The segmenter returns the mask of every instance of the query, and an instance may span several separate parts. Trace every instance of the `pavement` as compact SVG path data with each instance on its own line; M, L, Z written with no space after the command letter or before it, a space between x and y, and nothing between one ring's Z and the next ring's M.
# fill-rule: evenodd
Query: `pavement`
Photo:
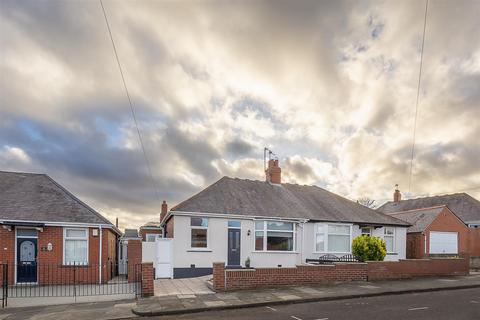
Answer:
M473 288L480 288L480 273L475 273L468 276L414 279L389 281L340 283L330 285L285 287L256 290L250 290L222 293L198 294L181 294L165 296L161 296L118 302L104 302L28 308L7 308L0 311L0 320L24 319L37 320L54 318L58 320L69 319L92 319L99 320L132 318L139 316L155 316L176 315L208 311L254 307L273 307L281 305L299 303L353 299L363 297L376 297L381 296Z
M154 281L154 295L157 296L188 295L192 295L211 294L215 292L208 287L207 282L213 276L209 275L195 278L175 279L158 279Z

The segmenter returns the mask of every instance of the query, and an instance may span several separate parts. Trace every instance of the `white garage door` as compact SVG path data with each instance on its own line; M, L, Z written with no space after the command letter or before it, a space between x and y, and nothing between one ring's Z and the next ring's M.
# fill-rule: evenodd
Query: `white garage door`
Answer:
M429 241L430 251L429 249L430 254L458 254L458 232L430 232L430 243Z

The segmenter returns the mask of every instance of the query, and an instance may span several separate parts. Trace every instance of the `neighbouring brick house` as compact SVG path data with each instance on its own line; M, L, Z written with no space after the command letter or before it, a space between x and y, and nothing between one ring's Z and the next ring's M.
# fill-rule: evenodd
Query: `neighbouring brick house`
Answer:
M140 227L139 232L143 242L155 242L156 237L162 238L163 236L163 228L162 228L160 223L162 219L166 214L168 210L168 207L166 201L163 201L162 206L161 213L158 221L154 221L148 222L142 226Z
M406 221L413 224L407 231L407 256L421 258L433 254L441 254L443 250L448 254L466 253L473 257L480 257L480 201L465 193L461 193L404 200L403 201L400 191L396 188L393 201L388 202L377 209L378 211Z
M172 257L168 260L173 270L173 277L178 278L211 274L213 262L226 262L228 268L237 268L246 266L249 262L251 267L292 267L304 263L308 259L315 259L327 254L341 256L352 254L351 245L354 238L363 234L380 237L385 240L387 247L386 260L394 261L405 258L406 232L409 223L378 212L316 186L308 186L281 182L281 171L277 159L269 159L266 171L266 181L261 181L224 177L195 195L172 208L162 220L166 238L173 238L172 247Z
M46 174L38 174L0 171L0 263L7 263L9 267L9 283L64 283L75 277L77 282L86 283L106 282L117 274L117 240L120 232L111 222L76 197Z

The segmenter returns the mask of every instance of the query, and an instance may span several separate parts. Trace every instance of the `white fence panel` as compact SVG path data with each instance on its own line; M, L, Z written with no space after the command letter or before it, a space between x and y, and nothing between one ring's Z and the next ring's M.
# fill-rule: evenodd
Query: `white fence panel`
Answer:
M142 261L143 263L148 262L152 262L155 266L156 258L156 242L142 242Z

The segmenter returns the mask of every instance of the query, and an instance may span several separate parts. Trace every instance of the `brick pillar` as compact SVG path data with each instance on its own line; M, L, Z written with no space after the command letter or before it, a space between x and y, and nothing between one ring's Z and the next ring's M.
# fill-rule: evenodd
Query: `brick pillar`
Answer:
M142 263L141 266L141 280L142 278L141 287L141 293L142 297L146 297L153 296L154 294L154 286L153 267L153 263L148 262L150 263Z
M225 267L225 262L216 262L214 263L213 264L213 289L218 292L225 291L226 289Z
M135 239L133 240L128 240L127 256L128 262L128 282L139 282L141 273L142 253L142 243L141 239Z

